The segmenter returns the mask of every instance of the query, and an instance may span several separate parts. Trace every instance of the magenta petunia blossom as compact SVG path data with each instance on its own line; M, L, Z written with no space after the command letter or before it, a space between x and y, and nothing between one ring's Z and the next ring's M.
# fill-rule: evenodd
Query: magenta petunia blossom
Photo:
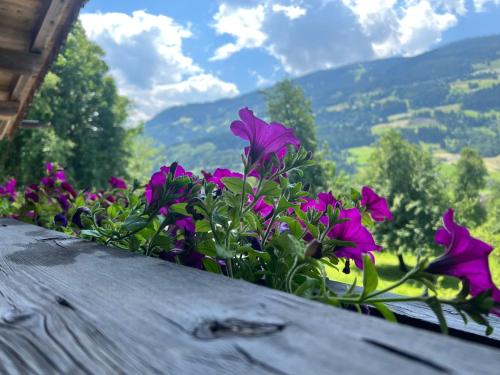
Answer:
M443 216L443 222L444 226L438 229L435 236L436 243L445 247L444 253L429 264L426 271L433 274L453 276L468 282L471 296L475 296L486 290L492 290L492 296L495 301L500 303L500 292L493 282L489 268L488 257L493 250L492 246L482 241L471 236L467 228L459 225L454 222L454 213L453 209L449 209ZM500 316L500 308L493 311Z
M61 186L62 188L69 193L70 193L73 198L76 198L78 194L71 184L65 181L61 183Z
M372 251L379 251L383 248L376 244L371 233L362 224L362 218L358 208L342 209L338 218L339 220L346 219L346 221L336 224L328 234L328 238L355 243L354 247L341 246L335 248L334 253L336 256L354 260L357 267L361 269L363 268L363 254L368 254L374 261Z
M56 179L62 182L66 181L66 178L65 173L63 169L58 169L60 170L56 171L55 176Z
M63 194L60 194L57 198L58 201L61 207L65 212L69 210L70 206L70 204L67 196Z
M17 196L16 187L17 183L16 179L11 178L7 181L4 186L0 186L0 196L5 196L9 198L9 200L13 201L15 200Z
M225 188L224 187L224 183L222 182L222 178L230 177L235 178L243 178L243 174L236 172L234 172L228 169L217 168L214 172L213 175L208 173L204 173L207 182L216 184L219 189Z
M108 181L110 185L113 189L120 189L124 190L127 189L127 185L123 179L117 177L111 176Z
M374 221L382 222L386 219L390 221L393 220L393 216L389 209L388 204L386 199L376 194L370 187L364 186L362 189L362 194L361 205L369 212L371 216Z
M335 206L338 201L334 197L331 192L326 193L322 192L323 193L319 193L317 199L307 198L302 198L306 201L301 204L301 210L306 212L310 209L320 212L323 212L327 210L328 206Z
M249 141L250 145L246 150L249 159L252 164L273 153L281 153L283 157L284 148L288 145L292 145L299 149L300 141L295 137L293 129L286 128L284 125L277 123L268 123L254 116L253 112L247 108L242 108L239 112L240 120L233 121L231 125L231 130L233 134L245 140Z
M264 196L261 196L256 203L253 208L253 211L258 214L260 214L262 218L266 218L273 210L273 206L267 203ZM251 196L251 200L253 201L253 196L249 195L249 200Z
M34 184L31 185L26 187L25 190L25 199L34 202L38 202L39 200L39 198L38 193L39 189L38 185Z
M192 178L193 176L192 172L187 171L180 165L174 163L170 166L162 166L159 171L154 173L151 177L149 182L145 188L145 195L148 206L155 202L160 198L160 194L162 189L165 184L167 177L173 170L173 175L174 179L181 177L187 177Z
M181 229L182 229L188 232L194 233L195 231L195 225L194 221L192 217L184 217L184 218L177 220L175 224Z
M166 177L164 173L162 172L155 172L152 176L149 183L146 185L145 194L146 200L148 204L148 205L152 203L152 201L158 199L158 195L166 181Z

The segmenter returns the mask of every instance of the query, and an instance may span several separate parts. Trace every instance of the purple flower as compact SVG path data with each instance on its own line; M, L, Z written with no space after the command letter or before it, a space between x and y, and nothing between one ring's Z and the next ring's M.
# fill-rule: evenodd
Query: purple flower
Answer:
M217 168L214 172L213 175L206 173L204 174L207 182L216 184L219 189L225 188L224 187L224 183L222 182L222 178L230 177L243 179L243 175L241 173L230 171L232 170L226 169Z
M159 200L159 195L166 181L166 175L162 172L156 172L151 177L149 182L146 186L145 193L146 200L149 206L153 201Z
M273 210L273 206L267 203L264 196L260 196L258 200L253 207L253 211L257 214L260 214L262 218L266 218L272 211ZM251 203L255 200L253 195L249 195L247 200Z
M442 275L446 275L456 277L467 282L469 286L471 295L475 296L487 290L491 290L493 299L500 304L500 291L493 282L489 268L488 257L493 250L492 246L482 241L471 236L467 228L459 225L454 222L454 213L453 209L449 209L443 216L443 222L444 226L438 229L435 236L436 243L445 247L444 253L429 264L426 271L433 274ZM500 315L500 308L493 312Z
M53 168L53 163L49 162L46 162L45 164L45 168L48 175L49 174L52 172Z
M185 230L187 232L195 233L195 225L194 221L192 217L184 217L184 218L177 220L175 224L181 229Z
M364 186L362 189L362 194L361 205L364 206L371 216L374 221L378 221L380 222L386 220L393 221L393 216L389 209L388 204L386 199L376 194L370 187Z
M163 188L165 184L167 177L170 173L173 173L173 178L176 179L180 177L193 177L192 172L187 171L180 165L173 163L170 167L164 166L160 168L160 171L154 173L151 177L149 182L145 188L145 194L146 200L148 205L155 204L161 198L160 195Z
M0 186L0 196L6 196L10 199L8 200L14 201L16 198L17 194L16 190L16 186L17 182L16 179L9 179L4 186Z
M55 187L54 186L55 184L55 180L53 178L49 177L43 177L41 180L42 184L49 188Z
M383 248L376 244L371 233L362 224L362 218L358 208L353 208L349 209L344 209L340 211L338 220L347 219L346 221L334 225L333 229L328 234L328 238L353 243L355 247L343 246L335 247L334 252L336 256L354 260L357 267L361 269L363 268L363 254L367 254L374 260L373 254L370 251L379 251Z
M283 152L283 149L288 145L292 145L299 149L300 141L295 137L293 129L287 129L284 125L277 123L273 123L269 124L254 116L253 112L247 108L243 108L238 112L241 120L233 121L231 125L231 130L233 134L245 140L249 141L250 144L246 151L251 164L255 163L261 159L273 153Z
M56 171L55 176L56 179L62 182L66 181L66 178L65 173L63 169L58 169L60 170Z
M117 189L121 189L125 190L127 189L127 185L123 179L112 176L111 176L108 181L112 188Z
M38 202L39 200L39 198L38 193L39 189L38 185L34 184L31 185L26 187L24 195L26 200L29 200L33 202Z
M71 184L65 181L61 183L61 186L62 188L69 193L70 193L73 198L76 198L78 194L77 193Z
M302 198L306 201L301 204L301 210L306 212L310 209L320 212L323 212L327 210L328 206L335 206L338 201L334 197L331 192L326 193L322 192L324 193L319 193L317 199L307 198Z
M54 218L54 222L56 225L66 227L68 223L68 221L64 214L56 214Z
M89 208L85 207L79 207L74 214L72 218L72 223L74 223L78 228L83 229L82 217L82 214L86 215L90 215L91 214L91 210Z
M62 209L66 212L70 208L70 204L68 199L66 195L62 194L60 194L57 198L58 201Z

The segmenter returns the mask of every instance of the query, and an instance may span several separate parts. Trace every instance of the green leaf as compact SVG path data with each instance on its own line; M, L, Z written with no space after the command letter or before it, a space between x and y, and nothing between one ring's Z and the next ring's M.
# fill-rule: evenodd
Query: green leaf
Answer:
M290 232L294 237L298 239L302 238L302 237L304 233L303 229L300 223L295 219L294 218L285 216L280 218L280 221L284 222L289 225Z
M384 304L380 302L374 302L376 303L372 303L372 304L381 314L386 320L397 323L397 321L396 317L392 311Z
M107 214L109 217L109 218L113 219L117 216L118 216L120 211L120 207L116 204L111 204L107 209Z
M197 251L208 256L214 257L217 256L216 246L214 241L210 239L200 242L197 246Z
M233 257L234 255L234 254L230 249L226 249L225 247L218 244L215 244L216 253L217 257L224 259L228 259Z
M164 250L170 250L172 247L172 240L171 238L164 235L158 235L154 240L154 246L157 246L163 249Z
M134 252L138 252L140 245L140 241L135 234L134 236L129 237L129 241L128 246L130 251Z
M195 221L195 229L197 233L205 233L210 231L211 229L210 223L206 220Z
M244 184L242 179L234 177L224 177L226 178L222 178L222 181L227 188L234 193L242 194L243 190L243 186L245 186L245 191L246 191L247 194L251 192L252 191L251 187L249 183L245 183L245 185Z
M375 291L378 285L378 275L375 267L371 260L370 256L365 254L363 257L363 296L366 296Z
M101 236L101 234L96 230L82 230L80 233L81 235L86 236L97 238L100 238Z
M220 268L215 260L214 260L210 258L204 258L202 262L203 262L203 265L207 271L214 273L220 273Z
M280 185L277 183L271 180L266 180L268 181L265 181L261 189L261 195L263 195L269 197L277 197L279 196L281 192Z
M436 316L438 320L443 334L448 334L448 327L443 313L442 308L440 303L436 297L431 297L426 300L426 302L431 309L432 309Z
M129 231L135 231L145 227L148 223L148 219L141 217L133 216L129 216L123 223L123 228Z
M187 203L185 202L181 203L174 204L169 207L169 211L175 213L181 214L186 216L190 216L190 214L186 211Z

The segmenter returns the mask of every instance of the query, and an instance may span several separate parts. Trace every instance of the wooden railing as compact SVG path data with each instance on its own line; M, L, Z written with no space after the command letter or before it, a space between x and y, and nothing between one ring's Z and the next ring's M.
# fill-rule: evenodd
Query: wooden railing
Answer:
M440 373L497 374L500 367L499 327L492 338L484 338L476 325L465 328L456 321L450 324L462 339L451 337L402 324L390 323L379 318L363 315L313 302L266 288L111 248L12 220L0 218L0 374L54 373L205 374L351 374ZM400 318L422 322L420 326L437 327L424 306L405 305L394 306Z

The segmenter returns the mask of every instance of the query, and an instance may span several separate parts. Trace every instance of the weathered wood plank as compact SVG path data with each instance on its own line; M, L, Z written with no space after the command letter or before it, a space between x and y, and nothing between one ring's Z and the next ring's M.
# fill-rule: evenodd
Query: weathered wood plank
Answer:
M500 351L486 346L400 325L334 308L261 287L200 271L67 237L61 234L11 220L0 219L0 373L93 373L250 374L317 374L346 373L380 374L388 371L409 374L496 374L500 365Z
M0 68L8 71L12 73L21 74L36 74L39 70L43 63L43 57L39 54L19 51L2 48L0 48Z
M18 101L0 101L0 116L3 117L5 116L10 117L16 115L17 112L19 108L20 104Z
M500 348L500 318L493 316L490 317L490 322L494 330L493 334L489 336L485 336L485 327L470 320L466 326L462 319L455 310L448 306L443 306L443 313L446 318L448 327L450 330L450 335L488 344L496 346ZM403 303L391 302L386 304L396 315L399 321L403 323L421 327L435 331L440 331L439 323L434 313L426 304L419 302ZM339 293L344 293L349 286L341 283L330 282L329 285L331 289ZM386 293L384 296L395 298L402 297L394 294ZM375 309L371 309L372 313L377 313Z

